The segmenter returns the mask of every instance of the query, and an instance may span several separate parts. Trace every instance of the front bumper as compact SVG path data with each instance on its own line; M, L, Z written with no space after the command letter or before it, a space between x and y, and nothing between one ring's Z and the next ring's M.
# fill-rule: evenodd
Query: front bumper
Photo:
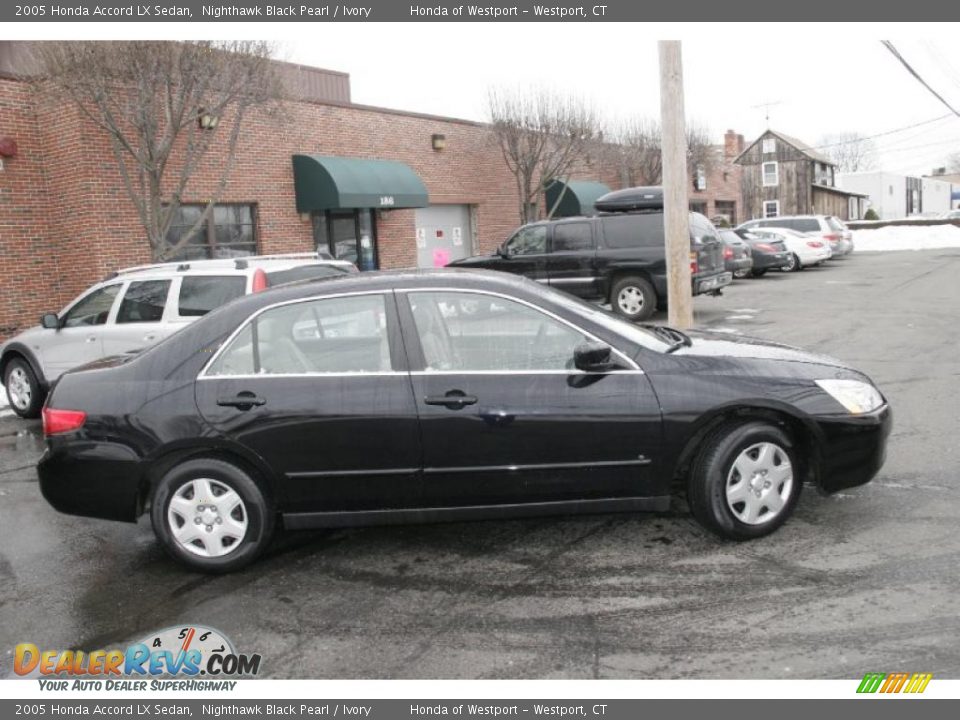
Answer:
M131 448L116 443L87 441L64 442L57 438L41 457L37 467L41 492L50 505L61 513L90 517L135 522L137 517L141 470L140 459Z
M888 404L871 413L858 416L823 416L815 418L821 436L819 466L819 485L822 492L831 493L870 482L885 462L887 440L892 428L892 412Z

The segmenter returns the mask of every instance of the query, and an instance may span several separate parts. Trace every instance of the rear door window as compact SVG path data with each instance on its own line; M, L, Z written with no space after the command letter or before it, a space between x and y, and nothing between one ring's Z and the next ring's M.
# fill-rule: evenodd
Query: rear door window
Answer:
M664 247L663 215L658 212L648 214L635 214L603 217L602 222L605 244L608 248L617 249L636 247Z
M116 319L116 324L133 323L158 322L162 319L171 283L171 280L153 280L149 281L135 281L130 283L124 295L119 308Z
M199 317L222 305L245 294L246 286L246 277L241 275L233 276L187 276L182 278L178 299L178 313L180 317Z
M553 252L565 252L591 250L594 246L591 223L586 222L573 222L569 223L561 223L554 226L552 248Z

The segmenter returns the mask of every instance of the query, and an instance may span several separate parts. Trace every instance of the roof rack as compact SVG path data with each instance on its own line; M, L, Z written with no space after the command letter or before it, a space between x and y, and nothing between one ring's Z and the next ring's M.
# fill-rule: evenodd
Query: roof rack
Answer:
M331 259L328 253L315 252L288 253L248 256L237 258L222 258L198 260L193 260L188 262L176 261L139 265L121 269L108 273L105 279L112 279L119 276L161 269L175 270L179 272L183 272L192 269L202 269L208 265L214 265L226 267L232 264L235 269L246 269L253 262L278 260L315 259L327 260Z

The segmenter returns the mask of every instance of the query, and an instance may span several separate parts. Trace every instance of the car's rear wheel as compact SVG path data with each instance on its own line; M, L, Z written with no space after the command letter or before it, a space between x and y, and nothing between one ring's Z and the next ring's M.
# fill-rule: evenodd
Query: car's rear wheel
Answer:
M710 436L693 464L689 478L688 499L692 513L704 526L723 537L736 540L744 540L764 536L776 530L792 513L799 497L802 483L793 441L782 429L766 421L749 421L723 426Z
M733 272L735 278L742 279L748 277L751 271L747 269L740 269Z
M274 530L274 507L268 495L248 473L233 464L217 459L192 459L175 466L157 483L152 500L151 517L154 532L167 552L176 559L196 569L208 572L226 572L236 570L252 562L268 545Z
M44 392L34 372L27 361L18 357L8 363L4 373L4 385L8 401L13 411L22 418L35 418L39 417L44 399Z
M751 269L751 274L754 278L758 278L763 276L767 273L767 269Z
M634 321L647 319L654 313L657 307L658 300L656 292L651 283L643 277L635 276L628 276L615 281L611 291L611 304L615 312L628 319Z

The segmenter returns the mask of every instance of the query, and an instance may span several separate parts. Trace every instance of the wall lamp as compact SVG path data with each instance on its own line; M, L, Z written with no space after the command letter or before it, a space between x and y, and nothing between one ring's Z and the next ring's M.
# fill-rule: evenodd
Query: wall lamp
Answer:
M442 151L446 146L446 139L445 135L441 134L432 134L431 139L432 147L434 151Z

